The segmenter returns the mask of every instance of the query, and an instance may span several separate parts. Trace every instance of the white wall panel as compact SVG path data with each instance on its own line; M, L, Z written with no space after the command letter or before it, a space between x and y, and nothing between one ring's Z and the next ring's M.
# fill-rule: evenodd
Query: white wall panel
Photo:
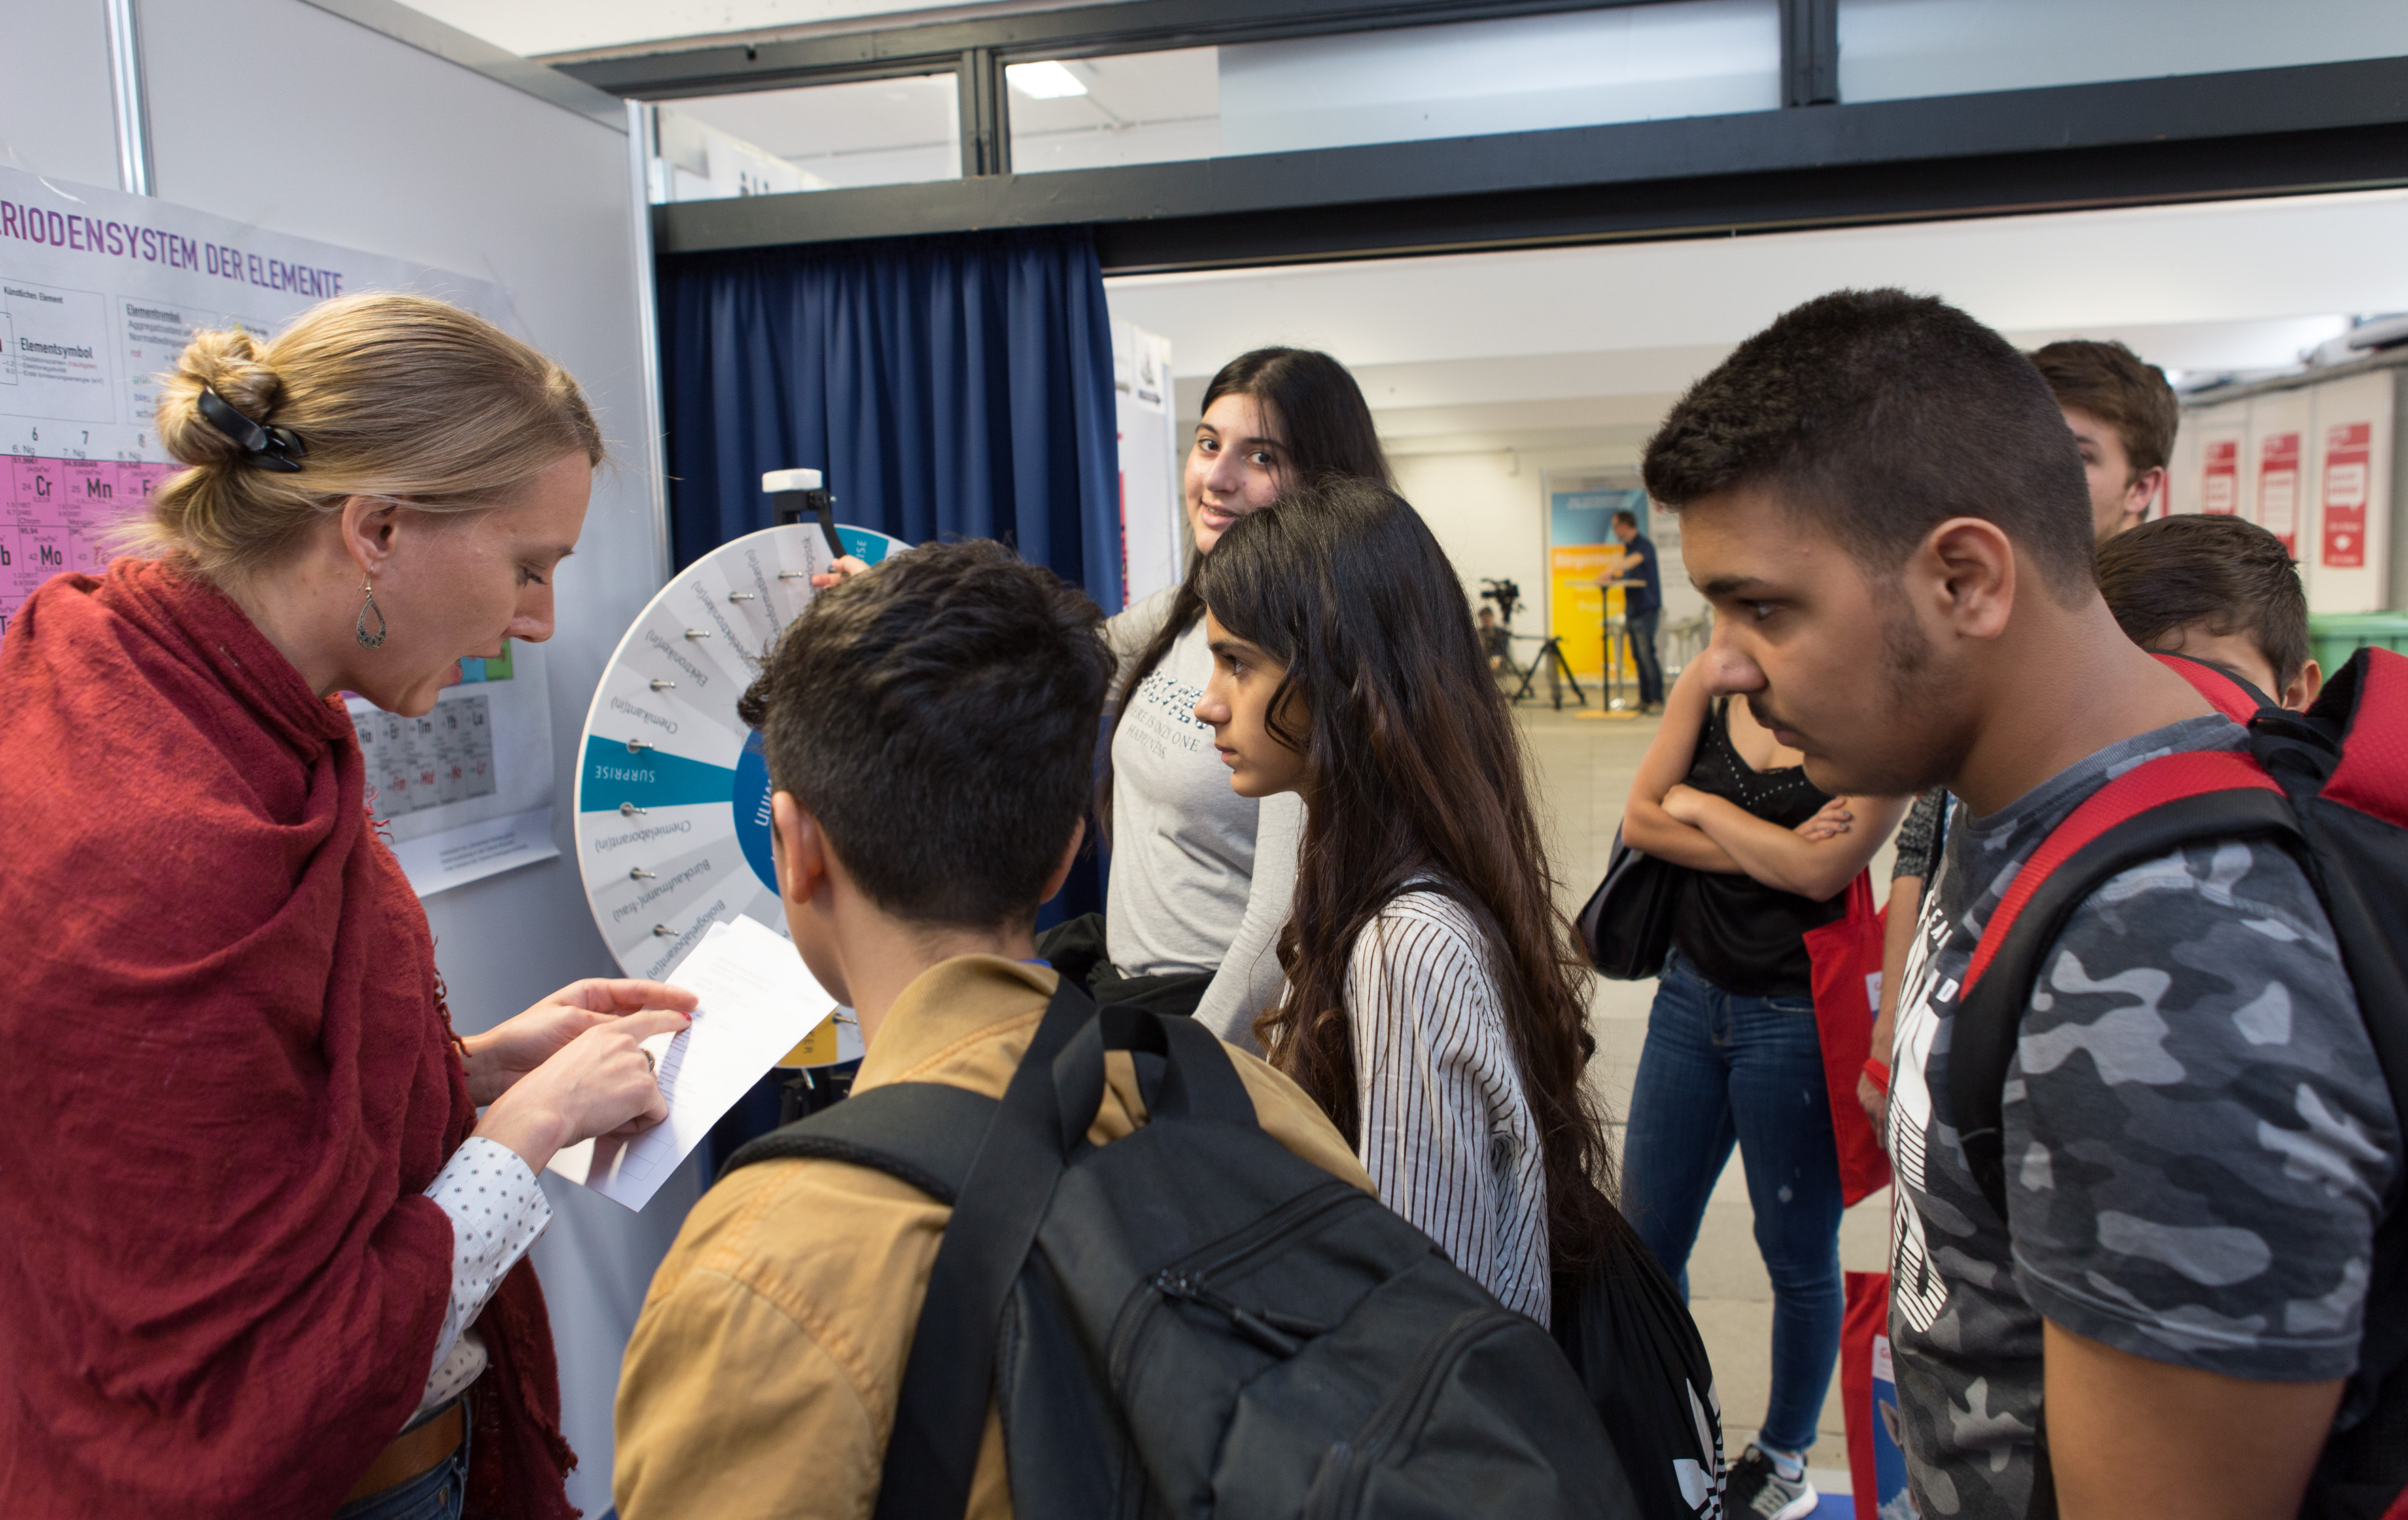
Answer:
M2198 495L2200 446L2199 432L2191 417L2185 415L2181 419L2173 447L2168 464L2167 484L2151 514L2158 517L2199 511Z
M2321 614L2384 610L2399 599L2387 582L2396 503L2392 499L2395 369L2381 369L2314 387L2313 456L2308 466L2310 489L2315 503L2315 531L2300 553L2311 609Z
M2194 440L2192 473L2178 495L2178 510L2213 514L2242 515L2245 513L2246 473L2243 466L2247 448L2249 404L2245 399L2184 415L2178 436L2189 434Z
M2242 464L2244 480L2245 517L2286 541L2297 558L2306 537L2310 506L2305 490L2313 406L2305 391L2263 394L2249 402L2249 432Z
M108 44L102 0L10 0L0 11L0 59L6 59L6 84L0 87L0 163L56 179L117 188L119 180Z

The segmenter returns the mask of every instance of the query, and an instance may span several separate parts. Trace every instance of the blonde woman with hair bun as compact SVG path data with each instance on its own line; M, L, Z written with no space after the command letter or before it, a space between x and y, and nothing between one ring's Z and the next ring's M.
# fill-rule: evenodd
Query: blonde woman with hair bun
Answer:
M654 982L579 982L482 1036L454 1037L423 911L368 816L362 759L342 692L404 715L428 712L464 658L552 634L554 574L577 541L604 444L578 384L554 362L474 316L434 299L384 293L322 303L270 341L235 330L197 333L161 388L158 431L182 464L105 576L59 575L29 597L0 644L0 924L7 1126L0 1126L0 1211L19 1224L0 1259L0 1330L14 1396L0 1403L0 1513L567 1517L566 1469L549 1322L526 1252L550 1217L535 1178L559 1147L659 1121L666 1111L641 1039L684 1027L693 996Z

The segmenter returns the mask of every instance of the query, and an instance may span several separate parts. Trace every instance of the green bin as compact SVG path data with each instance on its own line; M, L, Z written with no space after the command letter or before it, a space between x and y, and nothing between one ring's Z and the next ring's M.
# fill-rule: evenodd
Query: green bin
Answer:
M2312 615L2309 620L2312 652L2328 679L2360 647L2372 646L2408 653L2408 611L2394 610L2378 612Z

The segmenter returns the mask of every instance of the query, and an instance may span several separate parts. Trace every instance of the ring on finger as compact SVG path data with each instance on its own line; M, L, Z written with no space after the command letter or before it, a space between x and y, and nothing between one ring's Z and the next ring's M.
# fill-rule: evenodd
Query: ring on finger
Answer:
M657 1065L654 1055L650 1050L639 1047L639 1053L643 1057L651 1073L657 1077Z

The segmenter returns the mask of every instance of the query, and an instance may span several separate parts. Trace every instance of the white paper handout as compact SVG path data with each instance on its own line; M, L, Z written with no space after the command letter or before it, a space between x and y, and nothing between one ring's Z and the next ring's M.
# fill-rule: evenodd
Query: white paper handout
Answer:
M559 1152L547 1169L634 1210L640 1210L726 1111L785 1054L828 1016L835 1001L817 985L791 943L747 916L715 925L666 980L696 994L700 1001L690 1027L675 1035L659 1035L643 1042L656 1059L658 1084L669 1109L666 1121L630 1139L605 1136Z

